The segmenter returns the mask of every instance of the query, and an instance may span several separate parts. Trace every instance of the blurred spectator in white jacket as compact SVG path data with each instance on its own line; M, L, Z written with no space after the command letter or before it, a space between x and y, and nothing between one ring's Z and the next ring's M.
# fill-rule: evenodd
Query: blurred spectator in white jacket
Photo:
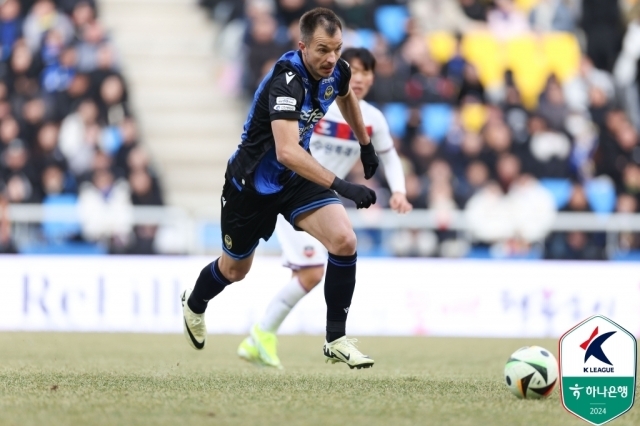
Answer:
M640 59L640 3L634 10L634 18L629 24L623 42L622 50L617 59L613 72L616 84L618 88L628 114L636 128L640 129L640 89L638 83L640 76L638 72L638 62Z
M78 201L83 237L89 241L108 242L111 247L126 247L129 242L133 226L133 212L129 184L124 180L120 179L116 180L109 169L99 169L94 172L92 181L83 183L80 189Z
M550 194L530 175L520 175L519 166L515 157L510 154L506 154L498 161L498 168L502 170L501 174L518 176L511 180L507 192L503 192L499 183L491 182L471 197L466 206L465 215L468 229L475 240L490 244L503 244L515 240L527 245L543 241L550 231L557 213L554 200ZM501 181L510 180L509 176L501 176Z
M567 105L574 111L587 111L590 104L590 94L593 89L601 91L605 97L607 102L611 102L615 97L615 87L613 75L606 71L596 68L590 58L584 55L581 59L579 73L576 77L566 82L562 86Z
M75 112L65 117L61 125L59 135L59 147L69 162L69 166L72 172L78 176L82 175L91 169L100 133L100 129L97 124L98 110L97 106L94 101L87 99L80 104Z

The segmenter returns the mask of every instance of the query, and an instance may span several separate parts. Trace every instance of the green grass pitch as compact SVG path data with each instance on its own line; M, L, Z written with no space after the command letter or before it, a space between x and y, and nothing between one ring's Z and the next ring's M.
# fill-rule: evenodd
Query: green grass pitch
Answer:
M199 352L189 348L182 335L27 333L0 333L0 425L199 425L427 425L484 426L587 425L562 409L557 388L548 400L518 400L509 393L503 382L502 372L505 361L514 350L524 345L539 344L557 354L557 340L522 339L405 338L362 337L358 346L377 361L371 370L350 370L345 364L324 364L321 336L285 336L280 338L280 355L286 369L282 372L257 368L237 358L235 351L243 336L210 336L206 350ZM640 425L640 408L634 408L610 425Z

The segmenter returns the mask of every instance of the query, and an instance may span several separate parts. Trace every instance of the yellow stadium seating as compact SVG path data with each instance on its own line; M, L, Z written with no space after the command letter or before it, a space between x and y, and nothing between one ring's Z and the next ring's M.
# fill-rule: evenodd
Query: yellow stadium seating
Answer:
M461 43L461 52L464 58L474 65L478 71L479 78L485 87L491 87L501 84L504 78L503 53L499 42L490 32L476 32L465 35Z
M549 75L549 66L541 45L537 36L533 35L525 35L511 39L506 42L506 67L512 70L515 84L520 91L523 103L527 107L532 108L536 106L539 95L544 88Z
M461 123L463 128L468 132L479 133L486 123L488 116L488 111L484 105L477 103L469 103L462 106L460 112Z
M560 32L545 33L542 37L542 43L543 51L549 65L550 71L554 73L561 82L565 82L576 76L579 71L581 53L578 42L574 35L570 33Z
M565 82L576 76L579 71L581 52L577 39L570 33L558 32L546 33L541 35L533 34L528 34L516 37L503 42L498 40L490 32L473 32L464 36L461 43L461 55L476 67L481 81L486 88L501 84L504 80L504 73L508 68L512 71L515 83L521 94L524 105L529 108L535 108L540 94L544 88L550 75L555 74L561 82ZM433 41L429 40L437 49L431 49L444 59L446 42L444 36L436 35Z
M452 59L456 52L456 47L457 41L451 32L439 31L427 34L426 41L432 58L442 64L447 62Z

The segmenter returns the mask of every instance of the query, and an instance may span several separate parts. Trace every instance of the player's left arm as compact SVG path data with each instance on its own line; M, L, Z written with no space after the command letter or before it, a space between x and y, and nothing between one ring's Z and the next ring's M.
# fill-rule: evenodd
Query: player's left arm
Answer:
M385 117L381 112L377 111L379 115L374 121L374 126L371 141L383 165L385 176L392 193L389 203L391 208L398 213L404 214L412 210L413 206L406 198L405 176L401 161L395 148Z
M357 97L353 91L349 88L349 82L351 75L350 69L346 61L339 59L338 64L340 68L342 78L336 102L342 115L347 123L351 128L359 142L361 150L361 159L364 169L366 179L370 179L376 172L379 162L376 154L366 129Z

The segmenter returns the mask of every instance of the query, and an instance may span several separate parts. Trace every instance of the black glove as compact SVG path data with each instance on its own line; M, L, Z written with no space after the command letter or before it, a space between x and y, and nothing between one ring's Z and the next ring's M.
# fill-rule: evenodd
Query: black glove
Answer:
M374 149L373 144L370 142L369 144L365 145L360 144L361 152L360 156L364 169L365 179L369 179L374 176L379 164L379 161Z
M358 209L363 208L369 208L371 205L376 203L376 193L371 189L363 185L355 184L348 182L336 177L330 188L344 197L354 201Z

